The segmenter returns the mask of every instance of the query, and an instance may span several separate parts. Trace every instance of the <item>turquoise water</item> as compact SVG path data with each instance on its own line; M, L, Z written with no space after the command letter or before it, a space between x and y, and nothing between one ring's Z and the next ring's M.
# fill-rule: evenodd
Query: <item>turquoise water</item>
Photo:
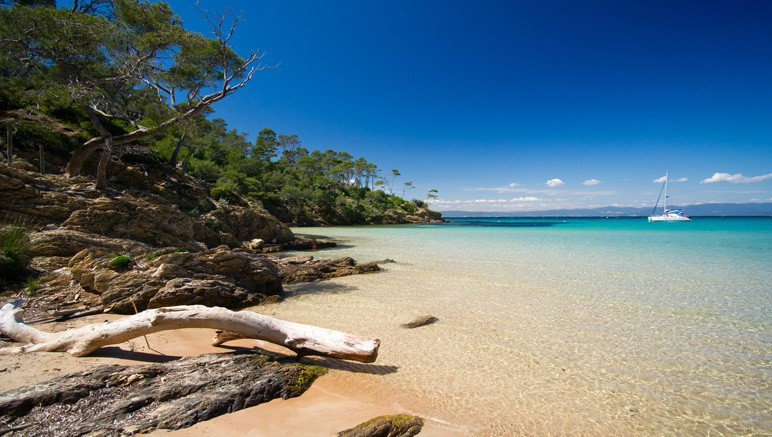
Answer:
M343 386L362 386L393 406L419 413L463 434L499 435L504 434L771 434L772 430L772 230L771 218L696 218L692 223L649 223L644 219L494 219L455 219L446 224L430 225L294 229L299 233L326 236L338 240L342 247L317 253L319 257L350 256L361 261L394 258L398 263L385 265L385 272L290 288L291 297L274 311L279 316L382 338L380 364L396 371L337 375ZM398 325L426 313L439 317L440 323L414 330L403 330Z

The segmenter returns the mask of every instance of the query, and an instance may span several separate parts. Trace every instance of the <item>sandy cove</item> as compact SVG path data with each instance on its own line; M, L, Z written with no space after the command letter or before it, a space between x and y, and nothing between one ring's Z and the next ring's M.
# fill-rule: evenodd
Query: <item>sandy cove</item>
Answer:
M174 431L156 430L150 435L189 436L205 435L215 432L226 432L232 435L267 436L288 436L307 435L330 436L377 416L404 413L392 400L379 396L369 396L359 373L345 368L364 371L367 366L379 366L355 363L341 362L337 367L315 381L303 395L286 400L279 399L199 423L189 428ZM16 355L0 355L0 392L45 381L70 373L105 364L135 365L169 361L182 357L211 353L226 353L236 348L260 348L281 354L294 355L280 346L254 340L239 340L230 342L224 347L214 347L209 344L215 332L211 329L184 329L156 333L147 336L148 347L143 337L113 346L105 347L86 357L73 357L66 353L53 352ZM59 331L89 324L120 319L125 316L110 314L101 314L59 323L43 323L32 325L44 331ZM420 435L428 436L463 435L444 424L425 417L425 425Z

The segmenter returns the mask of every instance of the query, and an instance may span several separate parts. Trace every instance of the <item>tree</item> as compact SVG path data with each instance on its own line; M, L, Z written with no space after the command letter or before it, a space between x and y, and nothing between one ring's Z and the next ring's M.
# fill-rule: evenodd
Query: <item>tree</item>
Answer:
M265 128L259 132L256 141L255 146L252 150L251 156L258 160L267 162L277 156L277 146L279 145L276 134L271 128Z
M413 182L404 182L403 187L403 191L401 197L404 200L405 193L407 189L411 189L416 188L413 186Z
M427 207L430 201L438 198L438 190L433 188L429 190L428 190L426 199Z
M389 195L394 195L394 184L397 177L400 176L400 172L396 169L392 169L391 172L391 180L390 182L384 178L383 179L389 191Z
M35 75L44 77L49 91L64 92L85 111L96 135L82 144L74 153L66 167L67 175L74 176L79 174L84 163L96 151L102 150L97 173L97 187L104 188L106 183L106 168L113 148L159 134L180 122L191 118L245 86L255 72L266 68L256 64L263 56L255 50L245 58L238 57L229 44L241 17L228 20L228 13L218 16L203 12L213 29L214 39L183 29L180 20L166 3L141 0L113 0L110 12L91 6L105 4L98 1L75 3L72 9L58 9L51 7L27 7L19 5L0 10L0 37L4 54L11 60L5 68L16 76Z

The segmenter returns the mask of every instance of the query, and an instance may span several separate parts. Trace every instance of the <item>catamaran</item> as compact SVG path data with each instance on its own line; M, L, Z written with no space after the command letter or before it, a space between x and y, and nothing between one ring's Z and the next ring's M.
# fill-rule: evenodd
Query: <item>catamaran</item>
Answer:
M664 184L660 191L657 201L652 211L652 215L648 217L648 222L656 222L660 221L671 222L692 221L689 217L684 214L682 210L678 209L667 210L668 188L668 172L666 172ZM662 195L663 189L665 194L663 205L663 215L655 215L658 203Z

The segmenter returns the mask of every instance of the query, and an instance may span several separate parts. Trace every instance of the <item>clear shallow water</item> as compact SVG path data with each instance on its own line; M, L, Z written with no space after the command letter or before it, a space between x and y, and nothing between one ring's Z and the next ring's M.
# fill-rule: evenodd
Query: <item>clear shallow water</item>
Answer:
M398 409L409 410L450 423L453 429L476 434L751 434L772 433L772 219L698 218L692 223L649 223L642 219L506 219L495 218L438 225L294 229L299 233L328 236L344 243L342 248L316 253L318 257L351 256L360 261L394 258L398 263L385 265L386 272L293 286L290 299L271 309L277 316L382 338L378 368L351 368L366 373L332 376L372 397L391 400ZM437 324L409 331L398 326L421 314L432 314L441 319Z

